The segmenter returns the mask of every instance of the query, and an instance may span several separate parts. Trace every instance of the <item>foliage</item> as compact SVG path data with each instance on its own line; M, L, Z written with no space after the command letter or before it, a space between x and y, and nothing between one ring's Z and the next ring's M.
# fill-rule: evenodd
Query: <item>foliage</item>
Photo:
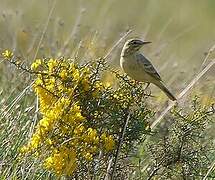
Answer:
M98 176L101 177L109 176L111 171L106 172L109 166L117 165L111 163L114 157L116 158L119 154L125 159L132 151L134 144L140 143L144 138L143 134L149 132L148 128L147 121L153 114L147 107L145 101L148 96L143 93L143 86L139 85L135 86L134 82L110 70L103 59L82 65L75 64L72 59L61 58L57 59L47 58L34 60L30 70L16 57L7 50L2 54L8 61L24 71L26 71L36 78L33 85L33 89L39 100L39 109L41 118L38 122L34 132L28 143L21 148L22 155L28 155L40 160L43 164L44 168L52 172L58 176L77 177L82 178L86 177L90 178ZM118 79L118 87L114 89L103 84L100 77L103 71L108 71L115 74ZM128 115L130 116L126 133L122 135L122 128ZM122 151L116 151L122 138L124 138L125 143L123 144ZM116 174L123 169L119 166L117 166ZM125 177L126 167L120 175Z
M197 98L195 98L192 103L192 107L186 110L176 107L172 112L172 116L169 117L172 123L168 128L162 128L158 136L152 137L152 142L148 143L148 154L150 157L150 161L149 165L147 169L148 174L146 179L203 179L205 176L211 165L214 160L215 154L214 143L212 138L210 134L208 133L210 128L214 123L215 112L214 105L207 107L200 104L200 100ZM207 177L211 179L215 178L215 174L211 174Z
M148 98L141 86L103 66L108 75L112 74L117 76L117 86L114 81L111 88L101 81L102 70L96 73L97 62L82 65L78 65L74 62L84 62L104 57L111 50L107 63L118 69L119 55L122 43L125 39L122 35L129 29L133 31L126 38L136 37L152 41L151 45L144 48L143 52L150 58L161 74L164 80L175 94L181 94L186 86L210 61L214 61L214 42L213 38L215 25L214 20L214 0L197 1L193 0L154 1L148 0L126 1L122 0L114 1L87 0L77 1L46 1L42 0L24 1L1 1L0 35L0 51L13 48L13 52L5 50L0 58L0 135L0 179L66 179L56 175L55 169L50 166L49 170L45 168L45 159L52 156L52 152L43 140L36 149L31 147L37 141L32 141L35 134L49 125L44 119L45 115L40 111L42 94L37 91L36 83L31 89L33 82L38 82L39 76L37 72L47 69L49 57L66 57L51 60L69 60L79 72L86 67L90 69L90 75L96 74L99 90L99 102L86 95L77 90L77 96L74 101L77 114L84 118L82 122L85 128L84 134L88 137L87 129L97 135L99 143L95 145L100 150L90 153L88 157L94 160L87 160L83 153L79 155L76 161L78 165L71 178L79 179L100 179L109 174L112 176L113 168L116 166L115 179L167 179L214 179L214 155L210 147L214 141L214 123L202 118L205 123L204 127L186 120L192 119L193 108L187 108L190 103L190 96L198 95L200 99L197 109L214 101L214 88L215 80L213 67L189 90L189 94L178 100L179 106L171 116L168 112L164 118L158 132L146 136L147 120L154 121L151 108L158 117L167 104L166 97L160 90L152 86L150 88L156 98ZM124 89L134 97L133 107L121 109L118 101L127 101L127 96L119 90ZM106 130L107 137L113 137L114 149L106 152L105 143L101 138L101 133ZM183 148L181 159L189 162L175 162L182 138L186 144ZM191 133L201 135L201 137L194 137L190 134L183 138L182 133L187 134L182 127L187 128L192 127ZM68 137L58 139L64 145L69 144L71 135L67 133ZM50 77L59 83L66 74L62 72L60 77ZM55 126L51 129L58 130L60 120L55 118ZM27 65L38 57L48 57L37 59L30 70ZM43 73L43 77L47 82L41 86L46 88L49 77ZM50 137L58 132L49 130L46 134ZM124 136L122 130L128 118L128 123ZM70 152L66 156L74 157L74 151ZM161 163L161 155L165 156L165 162ZM59 153L54 157L59 158L65 155ZM63 101L63 97L59 97L58 105ZM20 148L24 146L22 155L20 156ZM92 108L92 113L88 118L89 109ZM107 109L110 114L105 118ZM214 115L207 116L209 118L214 119ZM87 143L90 148L94 143ZM198 142L195 144L189 137ZM118 148L120 153L116 159ZM167 167L168 161L173 163ZM186 171L185 175L179 174ZM109 98L111 93L113 100ZM56 108L52 103L52 109ZM204 149L198 148L203 145ZM205 173L208 169L207 178ZM167 146L167 153L164 153ZM88 109L83 109L89 105ZM45 113L49 113L44 108ZM103 115L98 114L103 111ZM188 151L193 156L189 156ZM58 92L57 88L54 94ZM208 159L204 159L207 155ZM117 162L115 166L115 158Z

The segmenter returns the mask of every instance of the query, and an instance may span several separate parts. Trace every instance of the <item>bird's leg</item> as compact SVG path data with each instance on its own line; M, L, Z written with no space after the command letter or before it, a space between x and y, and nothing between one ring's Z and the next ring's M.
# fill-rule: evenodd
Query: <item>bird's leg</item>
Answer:
M148 96L153 97L151 94L150 88L148 93L147 91L146 93L146 91L150 84L151 83L147 82L145 88L143 89L144 95Z
M140 86L140 81L135 80L131 80L133 81L132 84L129 84L133 87L131 92L133 97L135 97L136 91L141 88L140 87L139 84Z
M145 89L144 87L144 91L149 87L150 83L147 83Z

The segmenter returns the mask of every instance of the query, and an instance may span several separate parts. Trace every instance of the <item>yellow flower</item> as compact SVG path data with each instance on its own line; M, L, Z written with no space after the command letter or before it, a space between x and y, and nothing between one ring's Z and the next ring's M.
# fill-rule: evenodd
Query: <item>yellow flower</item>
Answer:
M88 152L85 154L84 153L84 158L88 161L92 161L93 159L92 154Z
M24 154L29 152L30 150L29 146L23 146L22 148L21 146L20 153L23 153Z
M48 145L52 145L53 143L53 142L49 137L48 139L47 137L46 142Z
M98 81L95 83L95 88L98 89L103 89L103 83Z
M119 96L116 94L113 95L114 99L119 99Z
M78 126L74 129L74 133L78 135L82 134L84 132L85 128L82 124Z
M35 133L32 137L29 144L31 148L31 149L35 149L39 147L41 140L41 136L37 133Z
M53 171L58 175L72 175L77 166L77 162L76 153L73 149L70 149L63 147L58 150L54 150L53 152L55 153L53 155L45 159L44 164L45 168Z
M113 150L115 146L115 142L114 139L112 135L111 135L106 138L105 139L104 146L107 151L109 151Z
M63 158L59 152L58 154L54 154L54 155L47 158L44 163L45 168L53 171L58 175L60 175L64 172L62 171L63 167Z
M80 74L78 69L75 69L73 73L73 78L75 81L79 81L80 77Z
M43 161L46 169L51 171L57 175L70 176L79 171L80 164L90 164L94 157L102 150L104 151L106 155L115 148L115 141L114 137L106 132L100 134L100 131L104 129L103 124L103 116L106 111L102 110L95 111L96 105L95 98L101 98L101 96L106 89L101 81L96 77L92 76L91 66L87 67L81 67L77 66L66 59L62 58L63 59L36 59L34 63L30 66L32 70L39 69L37 72L37 78L33 86L34 91L37 95L39 100L41 119L36 126L36 130L29 142L19 150L23 153L32 152L32 155L37 154L39 159ZM113 99L121 101L125 98L125 94L117 91L113 91L109 87L108 92L112 93L111 103ZM89 96L85 101L84 96ZM45 154L42 152L47 151ZM108 99L111 96L107 96Z
M85 118L82 116L81 112L77 112L74 117L76 122L82 122Z
M53 122L52 119L44 118L40 120L38 126L39 124L38 129L40 129L43 134L46 132L51 130L53 126Z
M35 88L39 85L42 85L43 83L42 77L41 76L37 76L39 77L37 78L34 84L34 88Z
M9 50L4 50L6 51L2 52L2 56L7 59L11 59L13 56L13 52L12 52Z
M44 164L47 169L51 169L52 166L54 162L54 160L52 156L47 158L46 159Z
M104 132L103 134L102 132L101 139L103 141L105 150L108 151L109 151L113 150L115 146L115 142L113 136L111 135L108 136L106 132Z
M49 59L48 64L49 71L51 74L56 67L57 67L58 63L56 59Z
M94 153L100 150L98 148L97 146L91 146L89 150L91 153Z
M64 80L67 78L68 74L67 70L62 70L59 75L60 75L60 77Z
M69 72L73 72L76 68L75 69L75 64L74 63L70 63L69 66Z
M42 64L42 60L40 59L36 59L35 62L33 62L31 66L31 70L37 70L38 67Z
M102 141L105 141L105 139L107 136L105 131L104 133L102 133L101 137L100 137Z
M71 100L68 98L62 97L60 102L63 104L61 105L67 107L70 103Z
M68 153L67 160L66 164L64 168L64 174L69 175L67 176L71 176L77 167L77 160L76 156L77 156L75 151L72 149L70 149Z
M56 82L54 77L53 77L49 79L48 79L46 83L46 89L50 91L50 92L54 92L56 84L55 82Z
M99 142L99 138L98 138L96 129L89 128L88 127L86 136L85 141L88 143L92 143L97 144Z
M74 113L79 113L80 111L80 105L79 107L76 103L74 106L72 106L70 111Z

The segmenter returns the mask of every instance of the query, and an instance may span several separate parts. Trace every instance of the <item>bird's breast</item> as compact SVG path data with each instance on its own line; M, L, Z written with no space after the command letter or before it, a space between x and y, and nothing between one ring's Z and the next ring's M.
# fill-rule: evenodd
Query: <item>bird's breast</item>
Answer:
M139 63L137 61L136 57L132 56L127 56L129 57L121 57L120 61L120 65L124 72L133 79L139 81L149 82L148 81L149 77L148 77L149 75L145 72L143 67L141 67Z
M121 57L121 59L120 64L122 69L127 73L130 71L135 70L137 66L135 61L133 61L133 58L123 57Z

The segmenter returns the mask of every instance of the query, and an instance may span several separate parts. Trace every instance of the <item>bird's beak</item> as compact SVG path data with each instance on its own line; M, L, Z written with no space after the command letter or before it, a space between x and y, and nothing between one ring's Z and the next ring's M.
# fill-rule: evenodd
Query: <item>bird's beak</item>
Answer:
M143 41L142 44L143 45L148 44L153 42L147 41Z

